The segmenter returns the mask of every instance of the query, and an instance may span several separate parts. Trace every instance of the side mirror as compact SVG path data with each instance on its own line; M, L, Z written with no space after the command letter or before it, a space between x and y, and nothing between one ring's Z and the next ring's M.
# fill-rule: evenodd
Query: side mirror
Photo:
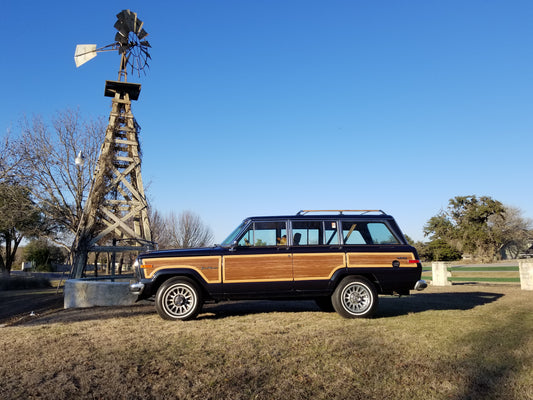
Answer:
M231 251L235 251L237 246L238 246L238 243L236 239L235 241L233 241L229 249Z

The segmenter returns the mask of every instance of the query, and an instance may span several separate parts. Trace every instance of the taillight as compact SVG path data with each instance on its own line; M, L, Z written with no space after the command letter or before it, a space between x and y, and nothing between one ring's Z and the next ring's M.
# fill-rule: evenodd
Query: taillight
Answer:
M417 259L413 260L410 260L407 262L412 263L420 263L420 260L415 260Z

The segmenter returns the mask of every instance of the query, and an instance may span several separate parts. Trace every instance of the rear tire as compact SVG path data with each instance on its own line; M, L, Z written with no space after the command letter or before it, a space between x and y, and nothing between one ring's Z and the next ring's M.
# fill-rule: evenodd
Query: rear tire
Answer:
M187 278L172 278L163 283L157 292L155 302L156 311L163 319L170 320L189 320L195 318L202 308L203 301L201 292L193 281Z
M366 279L361 277L346 277L339 283L332 296L332 303L334 308L337 313L346 318L358 318L371 317L377 309L379 299L375 286Z

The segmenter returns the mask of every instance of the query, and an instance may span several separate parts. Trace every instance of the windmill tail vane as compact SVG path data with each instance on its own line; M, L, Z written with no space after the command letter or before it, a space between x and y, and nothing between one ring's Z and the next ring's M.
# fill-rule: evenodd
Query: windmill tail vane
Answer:
M117 50L117 46L115 43L103 47L97 48L97 44L77 44L74 57L76 67L79 67L95 57L96 57L99 52L112 51Z

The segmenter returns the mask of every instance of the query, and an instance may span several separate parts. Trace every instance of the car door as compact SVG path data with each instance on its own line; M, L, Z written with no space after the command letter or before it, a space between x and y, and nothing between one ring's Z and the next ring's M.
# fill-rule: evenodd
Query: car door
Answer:
M291 251L293 259L294 286L296 291L309 293L327 291L331 279L334 273L339 270L345 268L346 264L345 254L339 242L338 227L337 221L307 220L291 221L291 232L292 236L291 247Z
M224 293L233 298L244 297L260 297L271 296L275 297L289 294L293 289L293 276L292 255L286 242L287 230L287 221L279 220L271 220L267 221L253 221L239 238L231 253L223 256L223 287Z

